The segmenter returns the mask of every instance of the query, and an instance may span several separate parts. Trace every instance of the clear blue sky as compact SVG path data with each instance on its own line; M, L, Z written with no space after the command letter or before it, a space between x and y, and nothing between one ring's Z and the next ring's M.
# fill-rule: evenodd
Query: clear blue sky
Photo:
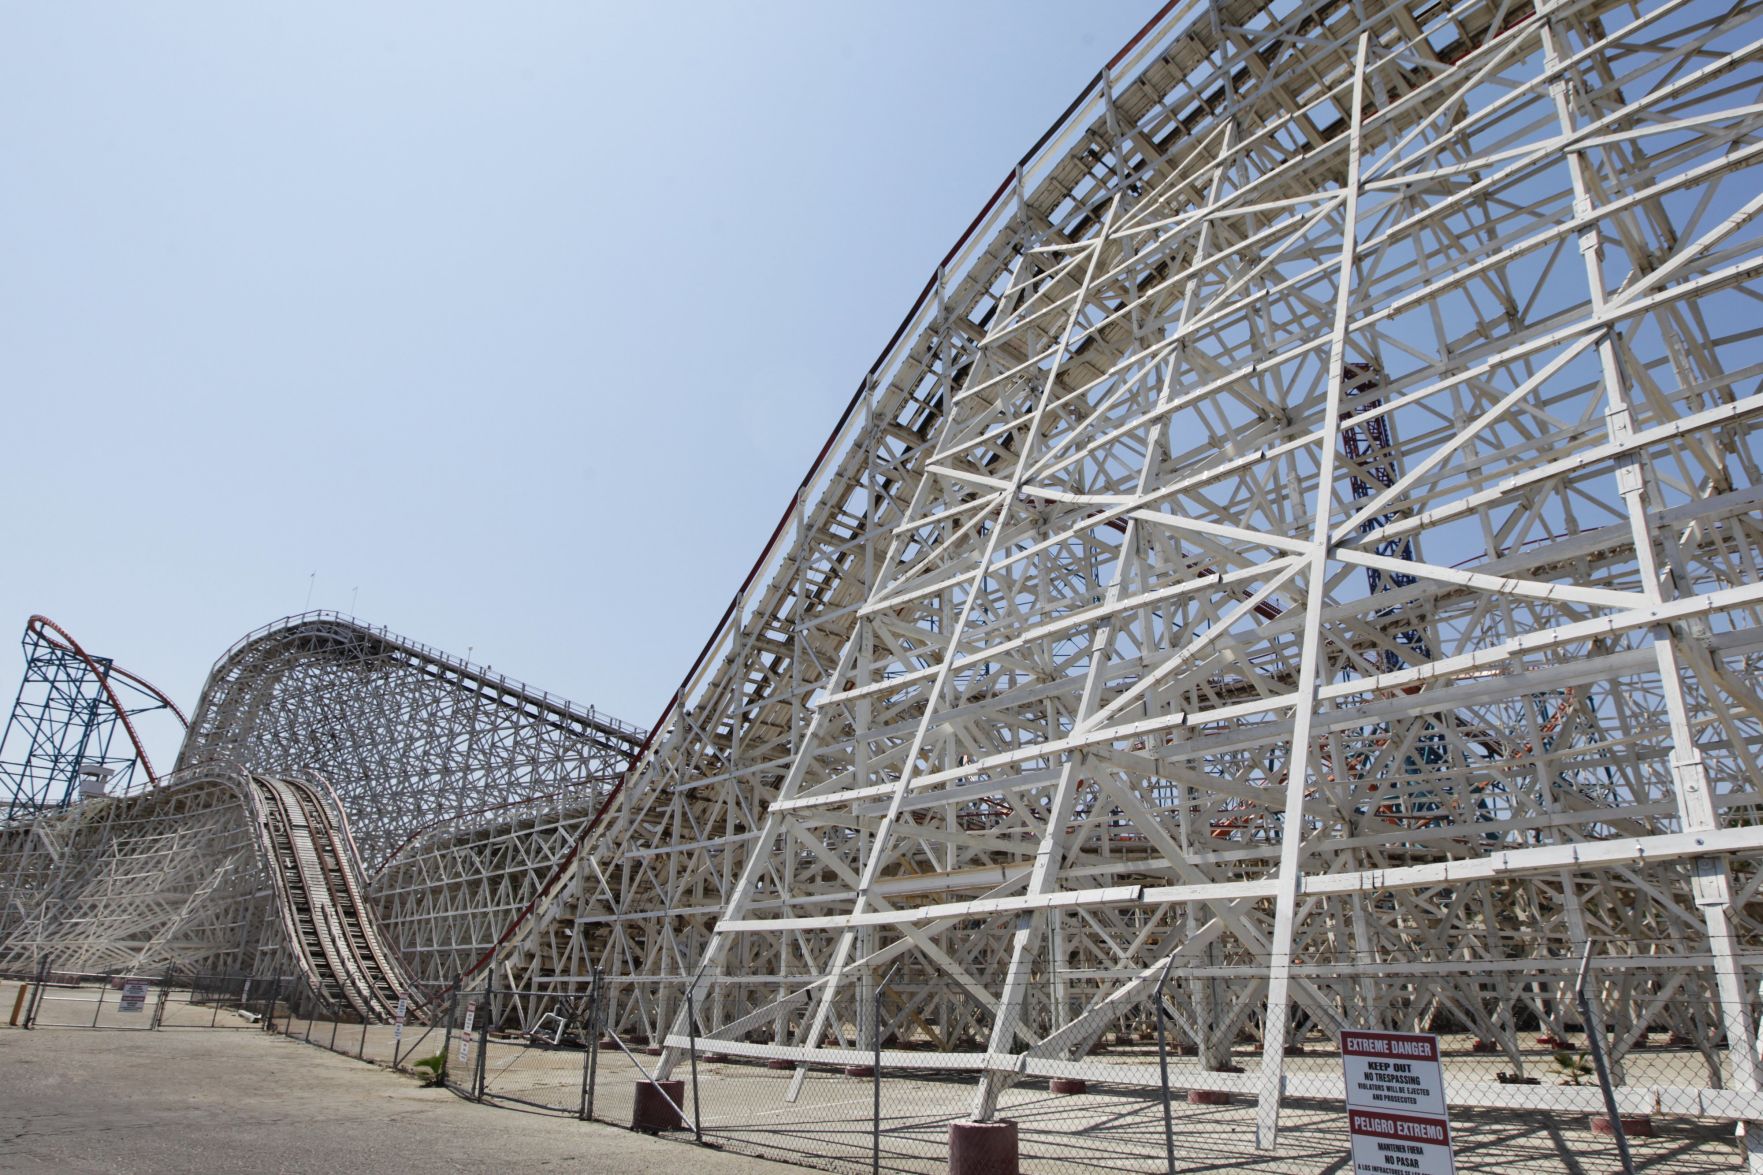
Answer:
M646 726L689 665L859 379L935 265L1008 169L1157 5L988 0L957 3L100 5L0 4L0 494L0 691L9 707L22 669L15 636L35 611L192 705L211 661L244 632L310 602L361 616ZM168 761L176 737L161 733L151 748Z

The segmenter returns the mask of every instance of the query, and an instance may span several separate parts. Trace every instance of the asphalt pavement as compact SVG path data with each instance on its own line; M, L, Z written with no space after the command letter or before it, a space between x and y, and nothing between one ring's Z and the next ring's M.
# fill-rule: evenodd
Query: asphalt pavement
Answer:
M444 1090L423 1088L415 1079L252 1030L167 1030L148 1032L0 1028L0 1170L13 1175L157 1175L306 1175L404 1175L464 1175L469 1172L552 1171L611 1173L689 1170L694 1175L800 1172L802 1168L738 1156L565 1117L476 1105Z

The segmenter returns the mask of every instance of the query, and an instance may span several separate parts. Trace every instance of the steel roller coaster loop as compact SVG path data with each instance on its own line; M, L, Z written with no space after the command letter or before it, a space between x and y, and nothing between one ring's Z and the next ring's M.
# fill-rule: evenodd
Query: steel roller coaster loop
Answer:
M66 629L44 615L34 614L27 620L27 633L62 651L76 655L95 675L111 708L121 723L147 778L149 787L158 786L159 780L147 751L142 743L131 719L131 713L118 696L110 681L113 676L124 679L171 711L185 731L189 726L188 719L179 706L163 691L142 677L114 664L105 667L92 657Z

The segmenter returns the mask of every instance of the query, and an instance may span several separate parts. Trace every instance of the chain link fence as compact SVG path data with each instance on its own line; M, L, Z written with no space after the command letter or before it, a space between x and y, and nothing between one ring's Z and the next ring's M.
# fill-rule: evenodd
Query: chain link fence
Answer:
M0 976L0 1004L10 1009L8 1026L29 1029L101 1029L131 1031L196 1028L215 1029L260 1029L278 1001L282 980L260 977L172 972L153 975L118 972L77 972L57 970L46 960L28 975Z
M451 1004L446 999L401 1000L398 1017L390 1024L366 1022L354 1012L340 1009L317 997L303 981L289 981L278 988L282 995L263 1026L269 1031L349 1057L418 1076L438 1085L443 1077L442 1057Z
M448 1046L445 1082L455 1091L482 1103L502 1103L582 1116L594 1043L592 1023L593 980L560 983L545 989L499 988L489 981L458 991L450 1001L446 1021Z
M66 974L45 963L29 976L0 977L0 1006L21 1029L260 1029L425 1078L477 1102L580 1117L827 1170L853 1172L1261 1172L1284 1175L1353 1170L1349 1100L1374 1082L1384 1109L1427 1096L1399 1067L1353 1067L1353 1032L1417 1039L1436 1054L1440 1116L1447 1116L1456 1172L1726 1172L1746 1169L1734 1123L1763 1119L1761 1100L1736 1071L1745 1043L1725 1039L1713 960L1656 957L1645 943L1621 943L1577 959L1534 959L1504 968L1426 960L1382 960L1378 978L1318 956L1291 965L1292 1001L1283 1027L1267 1023L1267 959L1214 957L1156 972L1035 974L1018 1002L1021 1032L1011 1041L996 991L978 985L892 974L864 979L844 1003L824 1002L813 979L762 985L743 979L663 982L597 975L515 990L484 977L406 1009L403 1023L373 1025L329 1007L298 980L263 976ZM988 1166L988 1148L1000 1132L1015 1144ZM951 1152L976 1136L981 1151L952 1164Z
M975 984L888 978L816 1024L817 999L811 982L763 1002L719 999L714 982L698 988L708 1013L746 1009L709 1027L684 986L605 979L594 1117L614 1124L693 1133L710 1145L835 1171L950 1172L953 1134L982 1119L1014 1135L1014 1158L992 1167L969 1154L959 1170L1172 1172L1245 1171L1299 1175L1352 1169L1355 1144L1344 1039L1354 1032L1422 1038L1436 1060L1437 1096L1458 1172L1714 1172L1746 1169L1734 1123L1763 1109L1756 1094L1734 1089L1734 1052L1722 1035L1712 959L1654 957L1645 944L1624 943L1591 957L1523 960L1516 965L1460 964L1451 983L1440 960L1385 960L1376 976L1317 957L1291 966L1294 997L1282 1032L1269 1031L1265 958L1213 959L1201 966L1132 975L1075 972L1034 976L1020 1016L1036 1030L1013 1042L1000 1037L997 993ZM1380 1107L1401 1114L1411 1076L1374 1067Z

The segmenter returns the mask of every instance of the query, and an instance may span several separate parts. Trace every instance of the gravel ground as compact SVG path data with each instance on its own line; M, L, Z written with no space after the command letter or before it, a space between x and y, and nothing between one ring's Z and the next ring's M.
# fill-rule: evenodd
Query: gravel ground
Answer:
M0 1031L0 1170L15 1175L58 1173L373 1173L425 1175L518 1169L525 1171L639 1172L688 1168L696 1175L794 1171L800 1168L708 1150L571 1119L474 1105L444 1091L421 1088L415 1080L287 1040L248 1031Z

